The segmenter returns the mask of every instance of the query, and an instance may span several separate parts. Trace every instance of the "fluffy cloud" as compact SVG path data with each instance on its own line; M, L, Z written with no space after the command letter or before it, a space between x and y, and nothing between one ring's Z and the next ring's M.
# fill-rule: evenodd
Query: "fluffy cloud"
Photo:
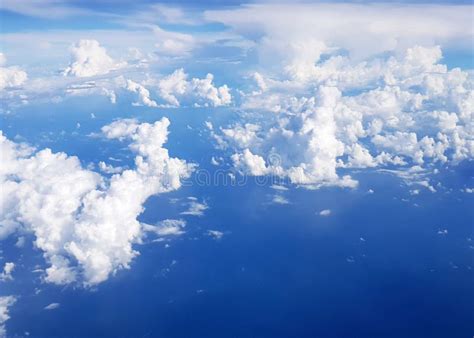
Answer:
M154 100L150 99L150 92L143 86L131 80L127 80L125 88L129 91L133 92L138 94L138 101L132 104L138 106L144 105L150 107L155 107L159 106L157 104Z
M107 174L114 174L121 173L124 169L125 168L119 167L115 167L111 165L109 165L102 161L100 161L99 164L99 169L103 172Z
M19 229L33 233L36 238L35 245L43 251L49 266L46 270L45 281L59 284L64 284L76 281L91 285L105 281L111 273L123 268L128 268L131 261L138 253L132 245L141 241L142 228L137 218L143 209L143 205L150 196L180 188L181 179L191 174L192 166L182 160L170 157L167 150L163 146L167 139L169 120L164 118L152 124L146 123L141 124L134 120L118 120L102 128L103 135L109 139L130 140L129 148L136 154L134 169L126 170L107 179L92 171L83 169L78 159L62 153L53 153L48 148L37 152L29 148L12 142L0 134L0 142L4 164L0 173L2 184L0 235L4 237Z
M0 52L0 90L11 88L18 87L24 84L28 77L26 72L15 66L5 67L6 62L6 58L4 54Z
M4 264L3 272L0 273L0 281L2 281L13 280L12 273L15 267L15 264L12 262L8 262Z
M2 338L6 337L6 333L5 322L10 318L9 313L9 307L10 307L16 302L16 298L12 296L1 296L0 299L0 338Z
M337 55L315 65L314 73L309 75L303 80L297 78L283 81L259 76L255 79L259 90L241 94L244 121L230 126L210 129L219 146L235 151L231 158L236 168L249 175L275 175L287 177L293 183L312 188L327 185L354 187L358 184L348 175L339 173L354 168L427 166L446 163L455 163L474 156L474 123L474 83L472 75L457 68L450 70L438 61L443 57L439 46L428 48L416 46L406 50L404 55L378 58L355 64L345 56ZM432 190L428 183L425 187Z
M160 95L169 105L179 107L181 100L189 101L193 101L195 106L213 106L215 107L230 104L232 98L230 92L229 88L225 85L216 88L213 83L213 75L208 73L205 79L194 78L189 81L187 75L182 68L176 70L171 74L160 80L158 84L158 90Z
M106 49L100 46L99 42L95 40L80 40L70 48L72 59L71 63L64 71L63 75L70 75L78 77L87 77L106 74L113 70L123 67L126 64L117 62L108 55Z
M240 169L245 172L249 173L250 175L259 176L265 175L271 171L266 166L265 161L261 156L252 154L252 153L249 149L245 149L241 154L237 153L232 156L232 160L236 168Z

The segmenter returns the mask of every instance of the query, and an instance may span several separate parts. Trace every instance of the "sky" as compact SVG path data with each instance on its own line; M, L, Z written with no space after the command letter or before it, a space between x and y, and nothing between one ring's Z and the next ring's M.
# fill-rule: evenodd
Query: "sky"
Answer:
M0 337L464 337L474 335L473 221L474 217L474 7L470 1L324 2L242 1L163 1L130 1L5 0L1 2L0 85Z

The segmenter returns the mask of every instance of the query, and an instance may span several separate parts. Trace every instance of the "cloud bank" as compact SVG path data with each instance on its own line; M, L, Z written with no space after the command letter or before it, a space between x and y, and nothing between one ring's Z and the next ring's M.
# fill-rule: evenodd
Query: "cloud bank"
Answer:
M354 64L347 57L336 55L314 65L313 73L308 73L304 80L297 78L281 81L260 75L256 77L257 90L241 94L241 106L245 111L243 121L211 131L219 146L235 151L231 158L235 167L244 173L252 175L275 175L289 178L292 183L313 187L332 185L356 187L358 183L347 174L339 174L356 168L397 167L409 168L415 166L428 168L445 164L455 164L474 156L474 82L472 74L457 68L450 70L440 62L442 55L440 47L415 47L407 49L401 57L382 57Z

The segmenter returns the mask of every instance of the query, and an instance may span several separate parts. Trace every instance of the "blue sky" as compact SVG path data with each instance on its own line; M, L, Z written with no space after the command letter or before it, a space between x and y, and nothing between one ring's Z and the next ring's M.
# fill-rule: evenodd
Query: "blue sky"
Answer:
M140 337L463 337L472 335L473 294L474 92L473 8L471 1L363 2L193 2L3 1L1 6L0 83L1 115L0 226L0 337L115 336Z

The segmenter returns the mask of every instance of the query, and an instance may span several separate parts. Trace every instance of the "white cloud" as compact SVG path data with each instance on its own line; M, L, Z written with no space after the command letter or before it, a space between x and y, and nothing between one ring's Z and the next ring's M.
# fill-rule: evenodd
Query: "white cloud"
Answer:
M138 94L138 101L132 104L138 106L144 105L150 107L156 107L158 106L156 102L154 100L150 99L150 92L143 86L131 80L127 80L126 85L126 89L130 91Z
M10 307L16 302L16 298L13 296L0 296L0 338L3 338L7 336L6 327L5 328L5 323L9 318L10 320L9 311L9 307Z
M289 204L290 202L284 196L277 194L273 196L272 202L276 204Z
M15 267L15 264L12 262L6 262L3 268L3 272L0 273L0 281L2 281L13 280L12 273Z
M20 238L19 236L16 242L15 245L17 248L23 248L25 244L25 238L24 236L20 236Z
M224 235L224 233L220 231L216 230L208 230L206 234L216 240L221 240Z
M52 303L50 304L45 307L44 306L44 310L52 310L56 309L60 307L60 304L58 303Z
M113 70L123 67L126 64L117 62L108 55L106 49L100 45L97 40L90 40L82 39L70 48L72 59L71 63L64 71L63 75L70 75L78 77L88 77L98 75L106 74Z
M144 231L152 232L159 236L174 236L181 235L185 233L184 229L186 225L186 221L179 219L166 219L159 222L156 226L150 225L144 225Z
M470 51L473 36L471 10L471 6L428 4L360 4L338 3L296 4L249 4L229 9L218 9L205 12L203 17L213 22L220 22L228 26L243 39L255 42L259 63L280 76L282 71L289 77L304 80L316 72L315 63L319 61L322 54L329 54L342 50L347 51L352 59L360 60L389 51L399 52L415 44L432 45L436 44L461 46ZM413 56L419 60L419 55Z
M181 57L186 56L190 53L197 43L191 35L173 32L168 32L155 25L153 28L153 32L159 41L155 44L156 52L160 55Z
M271 188L278 191L287 191L288 189L288 188L282 185L274 184L269 187Z
M259 176L265 175L270 172L265 163L265 160L261 156L253 154L249 149L244 149L243 154L235 154L231 157L235 167L241 170L245 173L249 173L250 175Z
M111 165L109 165L102 161L100 161L99 164L99 169L103 172L107 174L115 174L120 173L125 169L119 166L115 167Z
M420 186L425 188L433 193L437 191L436 190L431 183L430 176L431 172L427 169L425 169L418 165L413 166L408 168L396 169L380 169L379 171L381 172L393 174L397 176L403 180L406 185L410 187L415 186ZM412 191L418 190L417 188Z
M35 245L44 252L45 258L50 265L46 270L45 281L59 284L64 284L76 281L91 285L102 282L118 269L129 268L131 260L139 253L132 246L139 242L142 234L141 226L136 217L142 212L144 203L150 196L180 188L182 178L190 174L192 166L179 159L169 157L168 151L163 146L167 139L169 120L164 118L152 124L146 123L140 124L134 120L119 120L102 128L104 135L111 139L131 140L129 147L136 154L134 170L126 170L107 179L94 172L82 168L78 159L62 153L52 153L48 148L37 152L12 142L1 135L0 142L4 164L0 173L2 184L0 235L4 237L20 228L24 231L32 232L36 238Z
M332 214L330 213L332 213L330 209L325 209L319 212L320 217L321 216L328 216Z
M377 58L355 64L345 56L334 56L315 65L318 75L304 80L279 81L265 78L266 90L241 94L243 111L241 122L226 127L214 128L210 131L219 148L230 148L234 153L231 157L235 167L244 173L252 175L275 175L289 178L292 183L312 188L328 186L356 187L357 183L350 175L350 168L360 168L424 166L446 163L455 164L474 155L474 140L472 136L474 112L474 81L471 73L455 69L449 70L445 65L438 63L442 56L440 47L425 48L416 46L406 50L404 55ZM426 180L415 182L435 192L434 187ZM348 174L340 175L343 170Z
M203 216L205 210L209 209L209 207L206 202L200 202L194 197L188 197L188 202L186 202L187 207L189 208L185 211L181 212L182 215L199 216Z
M6 61L6 56L2 53L0 53L0 90L8 89L20 86L24 84L28 78L27 73L19 68L15 66L5 67Z
M242 126L238 124L230 128L225 129L225 128L221 129L222 134L230 141L231 141L241 148L246 148L258 141L258 134L262 128L259 125L251 123L247 123Z
M423 166L447 163L455 164L474 155L473 125L474 99L474 81L471 73L449 68L441 63L443 46L470 49L473 35L468 7L447 5L321 4L256 4L205 12L207 20L225 23L245 39L252 40L258 56L258 73L252 73L257 88L249 92L239 91L243 118L241 122L228 127L214 128L211 133L220 148L231 148L234 153L231 158L236 168L245 173L253 175L276 175L289 178L291 182L311 188L326 186L357 187L357 182L348 175L340 175L352 168ZM434 192L435 188L426 180L418 180L415 184L422 185ZM268 163L269 153L279 158L278 164ZM413 14L423 9L423 17Z
M158 92L162 99L172 106L179 107L182 101L193 102L194 106L214 106L212 107L222 106L230 104L232 99L229 88L225 85L217 87L213 84L214 75L208 74L204 79L194 78L187 80L188 76L181 67L171 74L159 80L157 87L158 87Z

